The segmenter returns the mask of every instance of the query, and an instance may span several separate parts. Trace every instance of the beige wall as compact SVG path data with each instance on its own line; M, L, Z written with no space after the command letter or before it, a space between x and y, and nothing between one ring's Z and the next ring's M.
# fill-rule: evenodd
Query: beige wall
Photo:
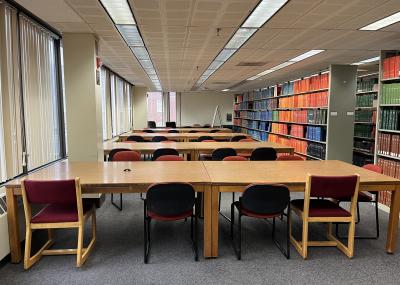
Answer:
M181 126L199 124L211 124L215 110L216 106L219 105L221 117L223 124L232 124L232 122L226 122L226 114L233 112L233 93L208 91L206 92L181 92L181 102L180 106L181 112ZM216 119L217 126L219 123L218 119Z
M142 87L134 86L133 89L133 102L134 110L133 108L134 116L133 125L135 129L143 128L147 127L147 94L148 90L147 87Z

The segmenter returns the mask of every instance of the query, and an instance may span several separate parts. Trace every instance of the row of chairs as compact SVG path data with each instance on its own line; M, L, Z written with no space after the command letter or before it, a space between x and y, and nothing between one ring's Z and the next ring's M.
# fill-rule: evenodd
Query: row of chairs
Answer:
M212 126L210 124L206 124L202 126L203 125L197 124L196 124L192 126L185 126L184 128L199 127L208 128ZM166 121L166 128L176 128L176 122L172 121L168 121L167 123ZM156 128L156 122L154 121L148 121L147 124L148 128Z

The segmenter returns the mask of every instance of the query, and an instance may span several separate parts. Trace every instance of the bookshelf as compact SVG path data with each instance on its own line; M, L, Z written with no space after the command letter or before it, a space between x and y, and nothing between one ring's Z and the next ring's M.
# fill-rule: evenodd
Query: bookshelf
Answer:
M328 71L310 76L278 84L261 89L247 92L235 96L234 113L234 127L236 131L248 133L257 140L276 142L294 147L296 153L310 159L339 159L348 162L352 162L354 113L355 101L354 95L356 88L356 67L344 65L331 65ZM348 139L345 134L350 134Z
M378 103L379 77L379 72L378 72L365 76L359 76L357 80L356 103L355 114L354 137L353 160L353 164L360 166L371 163L374 163L375 143L376 131L376 112Z
M399 120L400 112L400 51L381 51L380 73L380 81L378 109L378 120L376 144L375 162L383 168L383 173L393 177L400 178L400 124ZM391 192L383 191L379 198L381 204L389 206L391 202Z

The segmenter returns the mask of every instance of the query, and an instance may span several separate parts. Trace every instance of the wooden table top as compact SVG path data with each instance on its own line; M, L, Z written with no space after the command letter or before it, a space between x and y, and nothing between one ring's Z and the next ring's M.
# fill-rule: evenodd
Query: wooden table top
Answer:
M219 132L223 132L227 133L232 132L232 130L228 128L217 128L219 127L211 128L204 128L198 127L186 128L179 127L175 128L148 128L138 129L134 129L133 132L143 132L143 130L151 130L155 132L167 132L170 130L176 130L182 133L185 133L191 131L208 132L212 130L218 130Z
M352 175L357 172L360 176L360 184L400 184L400 180L374 172L337 160L326 160L324 161L226 161L205 161L203 162L213 184L224 185L247 185L253 183L264 183L294 185L304 185L308 174L332 176Z
M216 133L202 132L198 132L196 133L128 133L122 134L118 137L126 139L125 138L133 135L137 135L142 137L145 139L150 139L156 136L164 136L170 139L196 139L202 136L210 136L216 139L229 139L235 136L241 135L249 137L249 135L248 134L240 133Z
M135 184L136 185L146 185L154 183L173 182L187 182L193 184L198 184L209 183L209 177L202 162L196 161L138 162L75 162L61 161L23 177L24 178L40 180L51 180L72 179L76 177L80 177L81 186L89 185L96 186L123 186ZM22 178L18 178L6 183L5 187L19 187L21 182ZM128 168L132 170L129 172L123 171Z
M103 146L105 154L108 154L112 149L119 148L126 148L138 151L147 151L145 152L153 151L160 148L172 148L178 151L189 151L193 150L204 151L211 151L218 148L233 148L237 150L250 151L256 148L263 147L271 147L275 149L279 152L289 152L293 150L293 147L291 147L271 142L259 142L256 141L252 142L170 142L166 143L160 142L146 142L142 143L132 142L104 142Z

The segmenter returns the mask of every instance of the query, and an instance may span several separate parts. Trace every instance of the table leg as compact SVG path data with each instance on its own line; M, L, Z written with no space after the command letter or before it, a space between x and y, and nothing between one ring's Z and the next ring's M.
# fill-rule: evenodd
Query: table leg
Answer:
M387 237L386 250L389 253L394 253L396 249L397 242L398 224L399 220L400 202L400 186L396 186L395 191L392 192L391 203L389 221Z
M211 200L212 190L210 185L206 185L204 188L203 196L204 210L204 257L207 258L213 257L212 254L212 223L211 210L212 202Z
M20 263L22 256L20 242L19 228L18 213L17 197L13 193L13 188L6 188L7 208L8 227L9 235L9 240L11 256L11 263Z
M219 210L218 212L219 206L219 187L217 186L212 186L212 190L211 193L212 195L211 200L212 204L211 206L212 232L211 230L212 236L212 257L218 257L219 234Z

